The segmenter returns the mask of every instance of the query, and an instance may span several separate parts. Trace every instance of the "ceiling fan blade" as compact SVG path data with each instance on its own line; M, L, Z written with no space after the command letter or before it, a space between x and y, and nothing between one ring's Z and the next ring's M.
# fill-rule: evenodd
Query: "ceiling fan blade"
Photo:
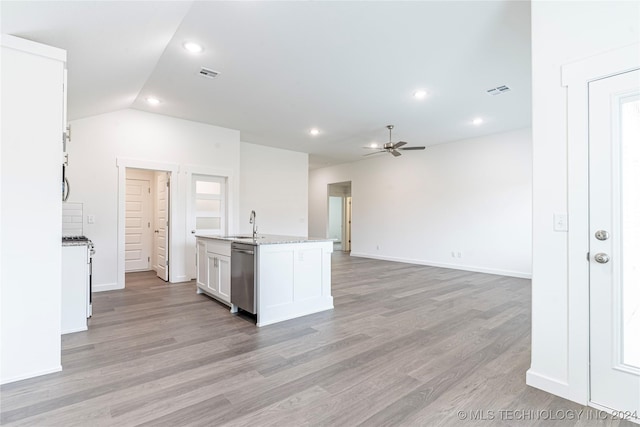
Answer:
M390 153L395 157L401 156L401 153L397 151L394 149L389 151L391 152Z
M393 147L395 149L396 149L403 146L407 144L407 142L402 141L398 141L400 142L395 143Z
M417 146L415 147L410 147L400 148L400 150L423 150L426 148L423 146Z
M385 152L385 150L380 150L382 151L378 151L371 153L365 154L362 156L368 156L377 154Z

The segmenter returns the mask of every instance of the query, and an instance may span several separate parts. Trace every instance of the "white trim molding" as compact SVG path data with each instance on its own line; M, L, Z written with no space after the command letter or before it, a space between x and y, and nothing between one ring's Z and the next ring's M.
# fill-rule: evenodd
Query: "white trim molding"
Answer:
M58 365L57 367L50 369L39 371L32 372L25 374L13 377L7 378L3 378L0 384L6 384L15 382L36 377L62 371L62 366Z
M567 167L568 219L569 223L567 256L568 268L568 352L566 384L541 376L530 370L527 373L527 384L585 405L589 403L589 266L586 256L589 250L589 207L588 132L589 128L588 89L589 82L640 68L640 44L636 43L564 65L561 70L562 83L567 89Z
M192 177L194 174L220 177L225 177L227 182L226 195L226 235L237 234L236 225L237 213L239 209L239 181L238 177L239 173L236 169L221 168L208 166L187 164L182 167L184 174L184 208L185 217L184 230L185 236L191 235L190 222L192 213L191 198L191 193ZM181 277L181 281L188 281L193 278L189 277L193 274L195 279L195 266L193 272L188 264L185 261L185 275Z
M531 279L531 275L530 273L507 270L497 269L459 264L451 264L425 260L405 258L384 256L355 252L352 251L349 256L382 260L421 265L458 270L505 276L526 279Z
M117 282L116 282L112 283L109 283L93 285L92 290L94 292L102 292L121 289L125 288Z
M178 253L179 248L176 244L176 236L179 231L174 225L174 220L177 216L178 205L176 196L178 188L177 177L180 169L178 164L127 158L116 158L116 164L118 171L118 201L117 244L117 285L112 289L125 289L125 220L126 168L132 168L166 172L170 173L170 216L169 220L170 228L169 257L169 281L174 284L177 280L173 276L176 269L176 257L171 255ZM108 288L114 285L111 284L107 285L96 285L96 291L112 290Z

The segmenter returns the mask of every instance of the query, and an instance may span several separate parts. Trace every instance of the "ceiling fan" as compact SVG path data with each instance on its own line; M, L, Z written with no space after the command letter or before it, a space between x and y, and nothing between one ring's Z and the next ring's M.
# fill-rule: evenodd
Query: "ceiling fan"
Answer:
M426 146L404 147L408 142L401 141L394 143L391 140L391 135L394 125L387 125L386 127L389 131L389 142L384 144L382 147L362 147L368 149L374 149L378 151L366 154L363 156L367 156L377 154L384 152L390 153L395 157L401 156L401 153L397 150L424 150Z

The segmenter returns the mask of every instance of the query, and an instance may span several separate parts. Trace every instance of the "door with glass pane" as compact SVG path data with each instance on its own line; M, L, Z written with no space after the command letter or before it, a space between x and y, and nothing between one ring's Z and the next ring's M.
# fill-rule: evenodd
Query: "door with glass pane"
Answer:
M617 411L628 411L631 417L640 417L640 71L636 70L589 83L589 142L590 290L590 402Z
M191 184L191 218L189 219L191 223L191 232L187 239L187 259L194 262L188 261L188 271L191 278L196 278L195 261L195 234L227 235L226 214L226 177L206 175L193 174Z

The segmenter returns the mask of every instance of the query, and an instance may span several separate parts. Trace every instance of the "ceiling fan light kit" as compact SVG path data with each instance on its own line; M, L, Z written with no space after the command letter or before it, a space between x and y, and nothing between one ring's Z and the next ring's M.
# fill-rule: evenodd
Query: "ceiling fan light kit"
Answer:
M366 154L363 156L368 156L377 154L385 152L389 153L395 157L399 157L402 153L397 150L424 150L426 146L403 147L409 143L402 141L395 143L392 142L392 130L394 129L394 125L387 125L386 127L389 131L389 142L384 144L381 149L374 147L369 146L362 148L369 149L375 149L379 151L371 153Z

